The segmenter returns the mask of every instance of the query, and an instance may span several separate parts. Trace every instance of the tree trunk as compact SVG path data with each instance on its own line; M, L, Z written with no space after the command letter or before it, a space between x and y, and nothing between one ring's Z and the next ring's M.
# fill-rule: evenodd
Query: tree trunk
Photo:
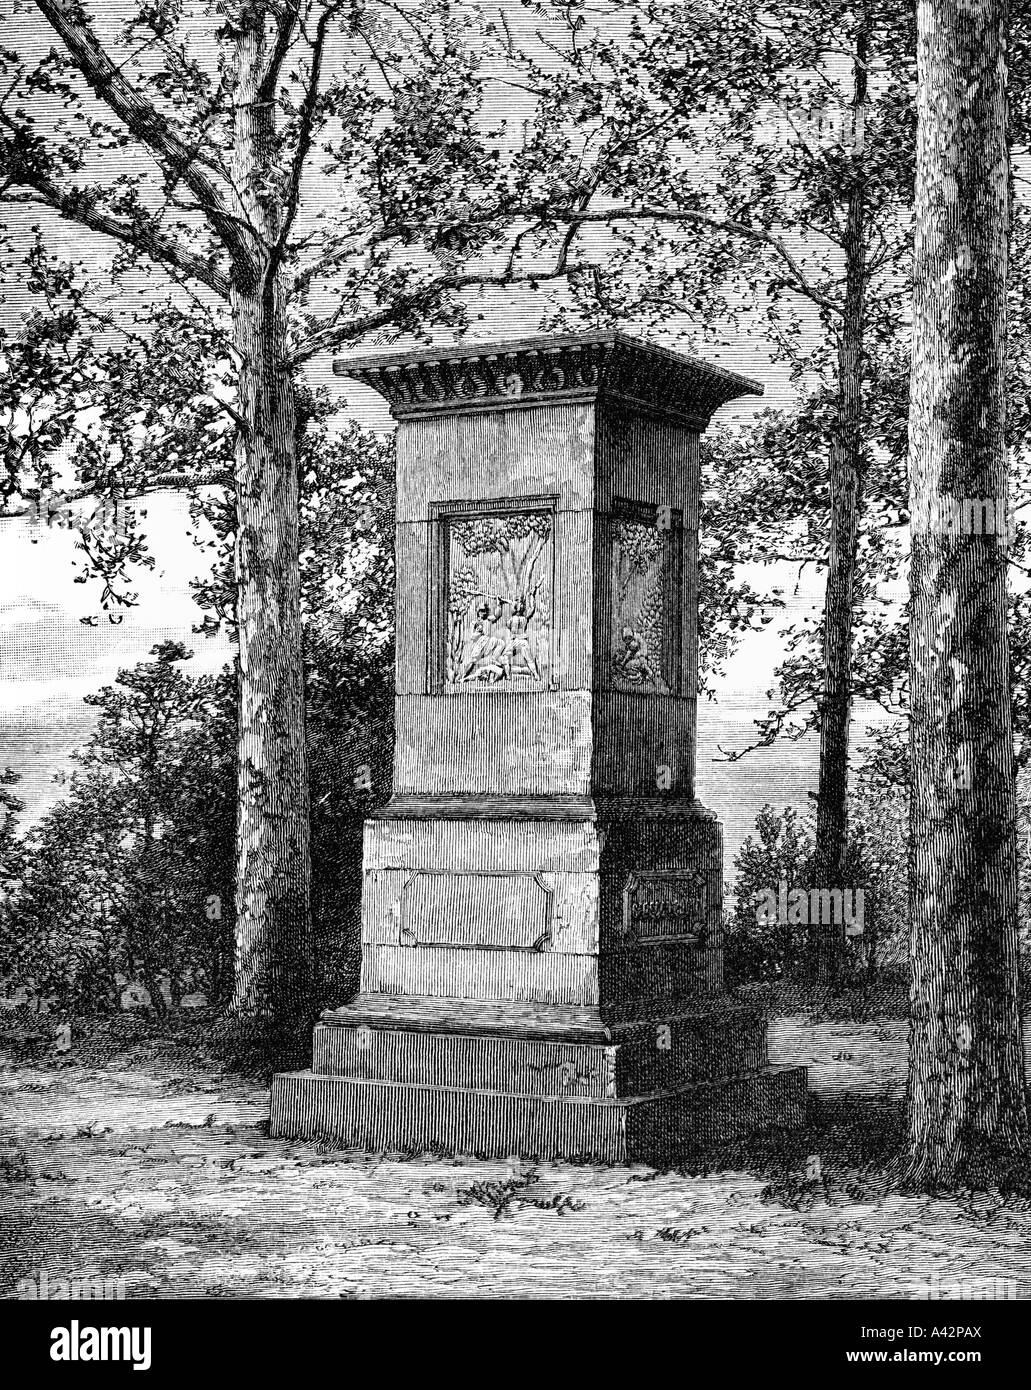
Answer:
M235 294L236 345L243 361L240 398L249 436L238 443L236 571L239 646L238 815L236 914L237 964L234 1009L285 1023L299 1021L312 1005L313 978L310 909L309 815L300 613L298 493L293 385L282 363L286 356L285 330L278 305L270 322L257 298Z
M1006 555L1004 535L962 533L962 499L993 499L996 518L1007 519L1004 385L1008 235L1008 153L1006 144L1005 7L997 0L920 0L918 11L918 137L915 212L914 328L909 439L912 534L911 581L911 810L912 1014L908 1101L908 1186L922 1190L995 1184L1026 1154L1027 1124L1017 977L1015 800L1006 603Z
M151 801L151 793L156 757L152 735L150 749L144 764L142 779L146 800L144 808L140 865L142 933L140 939L140 952L141 970L153 1010L162 1017L168 1012L158 981L158 971L154 948L157 929L157 917L154 857L154 841L155 819Z
M248 7L237 42L238 78L236 93L234 180L240 200L239 215L261 235L254 276L234 283L231 298L239 373L238 410L242 418L235 451L237 530L235 552L238 638L238 775L235 1011L286 1028L311 1021L314 1001L310 891L309 808L306 752L299 567L299 494L294 383L289 365L285 291L267 250L281 234L274 171L275 136L271 105L258 99L267 55L261 7Z
M862 432L864 324L866 277L865 181L860 147L867 87L868 34L863 26L857 34L854 67L854 170L846 216L845 247L846 293L838 347L838 395L834 436L829 457L830 527L828 572L824 610L824 682L820 704L820 754L813 887L843 890L847 850L849 741L852 704L852 638L856 583L858 528L861 505L863 454ZM817 974L833 981L839 977L844 945L843 925L835 923L815 944Z

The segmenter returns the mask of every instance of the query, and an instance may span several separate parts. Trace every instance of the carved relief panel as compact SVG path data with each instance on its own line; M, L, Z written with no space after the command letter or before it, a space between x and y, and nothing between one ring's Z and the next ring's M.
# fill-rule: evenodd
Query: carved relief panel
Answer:
M552 506L485 506L481 509L452 511L441 506L436 517L435 630L431 637L431 670L435 687L445 693L465 693L480 690L540 690L548 688L552 657L554 564L554 514Z
M675 693L679 685L679 623L676 608L682 531L680 514L667 508L632 508L625 504L611 519L610 604L611 617L609 679L614 689L653 694Z

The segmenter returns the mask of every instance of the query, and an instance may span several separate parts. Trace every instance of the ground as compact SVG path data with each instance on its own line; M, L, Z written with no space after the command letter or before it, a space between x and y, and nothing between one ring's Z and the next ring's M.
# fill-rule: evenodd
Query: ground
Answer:
M907 1026L901 1019L830 1022L797 1015L771 1021L773 1059L807 1063L813 1100L810 1130L800 1141L766 1140L697 1173L348 1153L267 1138L268 1088L168 1039L114 1049L100 1062L94 1049L75 1047L65 1057L17 1046L0 1052L0 1174L8 1191L0 1211L0 1295L25 1296L45 1272L50 1282L87 1276L125 1282L109 1286L128 1297L462 1297L1019 1298L1031 1295L1031 1202L1014 1196L904 1197L890 1190L889 1157L898 1138Z

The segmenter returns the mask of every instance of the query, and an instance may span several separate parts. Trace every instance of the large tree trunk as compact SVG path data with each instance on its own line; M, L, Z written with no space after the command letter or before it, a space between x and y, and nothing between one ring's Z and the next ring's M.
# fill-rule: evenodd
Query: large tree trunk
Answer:
M1004 57L1006 8L998 0L922 0L918 8L918 125L913 352L909 440L912 531L911 586L911 893L913 977L908 1110L908 1185L924 1190L995 1183L1027 1148L1027 1126L1017 976L1015 805L1007 628L1005 539L997 534L962 534L962 499L991 499L1006 518L1005 388L1008 167Z
M863 438L862 434L864 325L866 278L865 182L861 145L867 86L868 33L862 24L857 34L853 72L854 166L846 216L845 243L846 280L844 310L838 345L838 395L834 435L829 460L830 526L828 571L824 610L824 681L820 704L820 753L813 883L818 888L839 889L844 887L847 848L849 740L852 705L852 640L856 584L858 529L862 498ZM815 948L817 973L832 980L839 975L844 943L843 926L824 928Z
M314 1002L310 904L309 816L300 605L298 516L299 486L295 446L295 413L292 381L284 366L286 342L281 307L274 308L270 323L258 298L235 295L236 345L243 361L240 400L248 431L239 441L236 469L237 532L236 547L237 615L239 642L238 763L238 823L236 913L237 958L235 1010L287 1024L302 1021Z
M270 105L258 99L267 54L261 7L251 7L240 21L245 27L238 38L234 173L241 215L262 237L253 279L234 285L231 298L239 373L238 409L242 418L236 447L236 568L239 656L236 932L237 958L234 1011L289 1027L309 1021L315 998L310 905L309 801L306 752L299 567L299 488L294 387L288 349L285 292L266 250L280 237L280 213L273 180L274 131Z

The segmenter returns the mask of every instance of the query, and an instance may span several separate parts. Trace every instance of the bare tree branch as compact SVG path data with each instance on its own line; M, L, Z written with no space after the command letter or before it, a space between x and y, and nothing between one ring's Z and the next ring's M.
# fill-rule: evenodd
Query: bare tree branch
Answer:
M106 211L80 189L63 190L44 175L31 170L18 172L15 176L15 184L33 189L38 196L34 201L53 209L63 217L139 250L158 263L174 268L204 284L223 299L229 299L230 279L208 260L188 249L153 223L127 222ZM17 201L5 198L0 193L0 201Z
M277 20L277 32L276 41L267 68L258 88L258 99L263 102L273 101L283 63L291 45L300 13L300 4L289 4L284 7Z
M571 230L589 223L599 224L623 221L649 221L669 223L689 223L708 227L768 246L787 267L791 277L778 282L781 287L789 289L836 316L842 315L844 305L815 287L782 239L772 233L734 219L691 209L657 207L649 205L588 210L585 206L567 209L537 203L528 206L500 205L465 220L456 226L484 225L500 219L541 219L537 225L526 230L540 230L548 224L565 227L564 244L568 246L572 241ZM319 275L330 270L351 252L342 247L330 252L298 275L294 288L304 288ZM368 233L370 245L429 230L428 226L402 222L383 226ZM444 233L448 226L442 225L431 229Z
M329 24L344 6L342 1L328 5L319 16L313 45L309 78L301 108L297 139L287 185L285 203L278 238L272 250L264 272L268 282L275 275L283 259L289 235L297 215L300 199L300 190L305 164L312 145L315 116L320 88L322 63Z
M782 240L773 234L734 219L726 218L692 209L664 208L645 205L641 207L626 207L564 212L560 210L552 214L556 221L579 225L586 223L606 223L620 221L688 222L727 232L769 246L787 266L792 277L789 287L821 307L839 316L843 313L843 304L825 295L813 286Z
M407 295L400 296L389 306L361 314L340 324L338 314L331 316L309 339L305 348L288 359L290 366L300 365L321 351L330 351L367 332L396 323L439 295L467 288L532 284L563 277L570 272L557 266L553 269L515 274L507 272L490 274L474 272L441 276Z
M164 162L171 187L181 179L195 196L209 222L238 265L252 269L252 247L249 239L229 213L221 194L204 171L196 155L174 128L167 115L156 108L131 85L98 42L79 6L71 0L35 0L36 6L60 38L91 89L119 118L134 136Z

